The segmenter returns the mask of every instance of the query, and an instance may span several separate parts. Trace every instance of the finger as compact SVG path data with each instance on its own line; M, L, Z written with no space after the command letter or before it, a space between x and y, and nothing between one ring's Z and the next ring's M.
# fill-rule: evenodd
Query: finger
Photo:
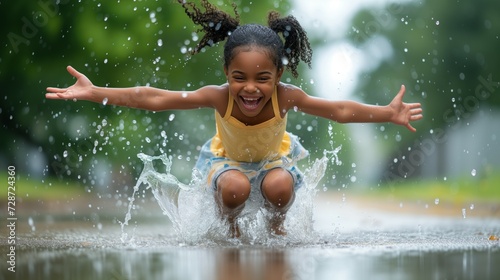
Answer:
M401 85L401 87L397 95L401 97L399 98L403 98L406 89L404 85Z
M77 79L83 75L74 68L71 66L67 66L67 70L73 77L77 78Z
M72 90L66 90L62 92L52 92L46 93L46 98L51 99L69 99L74 98L74 96Z
M53 93L46 93L45 96L46 99L60 99L57 94Z
M48 99L68 99L68 97L61 93L46 93L45 96Z
M52 93L61 93L67 91L67 88L59 88L51 87L47 87L46 90L47 92Z
M424 111L420 108L415 108L417 109L412 109L410 110L411 114L415 115L416 114L420 114Z
M406 104L412 109L417 108L421 108L421 104L419 103L408 103L410 104Z
M416 130L409 122L406 126L406 128L410 130L412 132L416 132Z
M413 115L410 117L411 121L415 121L423 119L423 115L421 114L416 114L418 115Z

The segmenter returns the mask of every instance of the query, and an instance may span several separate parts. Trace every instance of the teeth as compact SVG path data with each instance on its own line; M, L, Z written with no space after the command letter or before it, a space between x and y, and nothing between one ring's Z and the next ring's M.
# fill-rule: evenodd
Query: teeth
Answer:
M256 97L241 97L243 104L247 109L252 110L253 110L258 107L258 105L261 99L260 97L254 98Z

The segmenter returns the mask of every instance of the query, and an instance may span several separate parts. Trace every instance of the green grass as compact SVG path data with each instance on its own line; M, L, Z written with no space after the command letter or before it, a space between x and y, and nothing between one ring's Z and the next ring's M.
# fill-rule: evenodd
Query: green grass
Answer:
M15 194L17 198L22 198L23 200L50 199L61 199L78 196L79 195L86 194L84 188L77 183L70 181L61 181L53 178L35 179L30 178L21 174L17 173L14 183L15 187ZM8 185L7 173L0 174L0 180L5 187L3 195L0 197L0 201L3 201L7 199L9 183Z
M392 185L381 186L373 189L369 195L391 196L395 198L410 200L420 199L425 200L433 200L437 198L441 201L460 203L472 200L486 202L500 202L500 175L498 174L491 174L482 178L471 177L467 178L452 180L432 180L412 181L400 183Z

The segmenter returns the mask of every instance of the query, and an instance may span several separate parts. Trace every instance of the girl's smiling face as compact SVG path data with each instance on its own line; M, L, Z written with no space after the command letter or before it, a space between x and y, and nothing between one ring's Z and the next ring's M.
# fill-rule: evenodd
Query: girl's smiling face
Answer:
M278 69L271 59L265 49L253 46L249 47L239 47L234 50L235 54L229 64L224 70L229 84L229 90L242 114L247 117L255 117L259 115L270 100L275 89L280 80L283 71Z

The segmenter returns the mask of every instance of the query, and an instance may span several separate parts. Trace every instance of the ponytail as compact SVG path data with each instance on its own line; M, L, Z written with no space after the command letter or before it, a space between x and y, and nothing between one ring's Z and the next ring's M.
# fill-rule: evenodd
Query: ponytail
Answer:
M206 0L200 0L205 11L201 11L193 2L186 2L183 0L178 0L185 10L185 12L195 24L202 27L198 30L204 33L203 37L191 53L194 54L198 53L206 46L212 46L221 41L228 39L224 47L224 65L227 67L236 53L233 51L240 46L249 46L253 45L263 47L269 50L270 57L280 71L284 67L291 71L293 77L297 78L298 74L297 70L299 62L302 60L311 68L312 50L305 31L293 16L289 16L281 18L279 13L274 11L270 12L268 16L268 27L256 24L247 24L240 27L240 20L239 15L236 9L236 4L233 3L234 17L219 9ZM282 38L279 35L281 32Z
M305 31L296 19L296 18L291 15L280 19L280 14L274 10L268 14L268 26L277 33L281 33L285 41L283 54L288 61L287 67L291 72L294 77L298 76L297 68L300 61L301 60L308 64L311 68L312 50Z
M233 8L235 15L234 19L228 14L218 9L206 0L201 0L201 4L205 10L203 13L193 2L186 2L182 0L178 0L185 10L185 12L191 19L194 23L202 27L198 30L205 33L200 41L194 49L193 48L192 54L198 53L206 46L213 46L214 44L224 40L239 26L239 15L236 9L236 6L233 2Z

